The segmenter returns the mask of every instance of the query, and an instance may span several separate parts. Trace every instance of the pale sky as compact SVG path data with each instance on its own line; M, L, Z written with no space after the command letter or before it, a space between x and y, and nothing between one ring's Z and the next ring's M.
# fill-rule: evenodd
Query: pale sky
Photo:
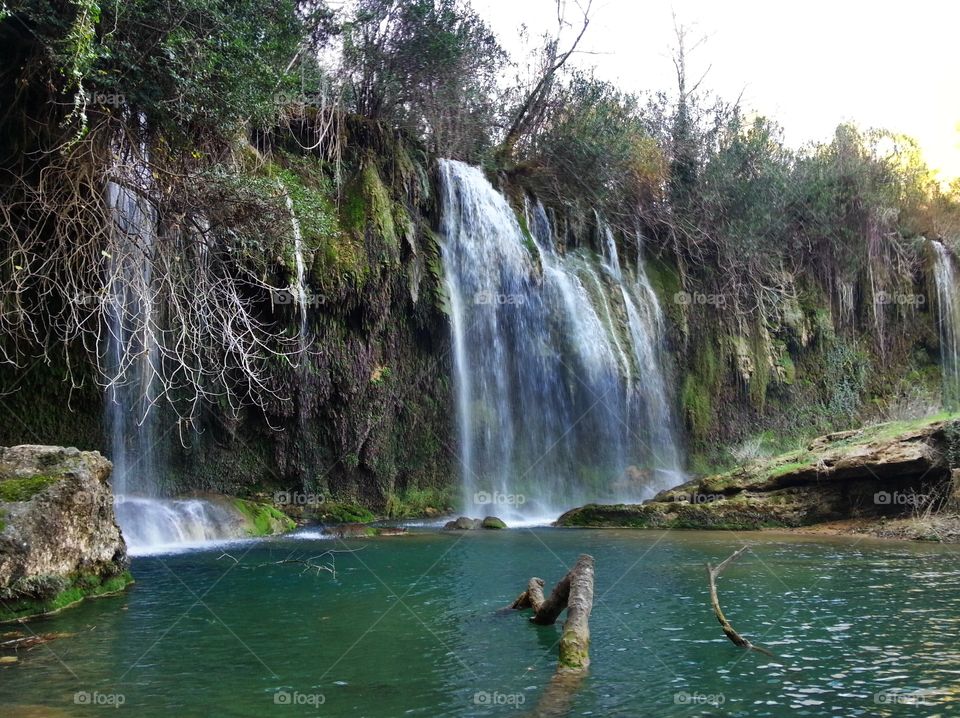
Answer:
M578 63L596 65L601 76L630 91L673 89L674 77L669 52L673 39L672 10L682 24L693 26L692 37L709 37L691 58L690 77L698 77L712 64L703 86L732 101L742 92L744 106L775 119L784 127L789 144L828 139L839 121L853 121L863 128L878 127L910 135L918 140L930 165L940 170L942 180L960 176L960 4L953 0L912 0L898 3L857 0L807 0L798 3L757 0L594 0L593 19L581 47L594 54L579 56ZM556 29L555 0L473 0L474 8L492 25L509 52L519 51L516 28L524 22L535 32ZM580 17L573 0L569 0L568 17L576 23Z

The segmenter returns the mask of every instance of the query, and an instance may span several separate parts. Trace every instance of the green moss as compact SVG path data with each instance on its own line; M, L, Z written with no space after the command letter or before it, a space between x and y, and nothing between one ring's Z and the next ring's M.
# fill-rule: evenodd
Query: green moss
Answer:
M4 602L0 603L0 623L46 614L55 613L79 602L85 598L97 597L118 593L135 582L129 570L119 574L105 579L95 574L79 574L73 577L68 587L49 598L42 599L32 598Z
M581 642L575 635L567 636L565 631L560 640L559 654L559 658L558 662L560 667L576 670L581 670L589 664L589 638L585 647L581 647Z
M664 259L655 257L646 259L644 266L647 277L654 291L658 296L661 306L669 307L680 304L674 300L676 295L683 290L680 275L675 266L669 263Z
M681 404L687 425L692 435L696 437L701 437L707 434L712 423L713 412L710 391L702 385L699 377L689 373L684 379L681 395Z
M9 502L17 502L28 501L34 496L62 478L58 476L37 475L33 477L0 479L0 501Z
M712 433L717 411L712 399L720 393L722 378L722 364L719 357L718 342L712 330L705 333L701 341L695 345L689 368L683 379L680 396L683 415L688 429L695 445L700 444Z
M535 260L539 257L539 251L534 238L527 222L526 217L524 212L515 208L515 215L518 221L522 236L524 245L531 257Z
M386 502L385 511L387 518L413 518L425 516L429 508L442 512L449 508L451 503L450 489L426 488L428 489L408 489L399 495L389 494Z
M371 161L366 161L361 173L362 198L364 202L365 218L372 223L378 235L387 246L395 249L398 245L393 212L394 206L389 193L380 176L375 163Z
M293 210L300 228L305 247L308 252L314 251L325 239L339 235L339 220L333 199L334 195L329 179L324 175L318 166L311 167L302 158L290 168L276 171L275 176L281 182L293 205ZM291 158L287 158L288 163L296 162Z
M328 502L323 504L317 517L322 521L336 523L368 523L376 520L376 516L369 510L355 503L348 503Z
M242 499L234 499L234 505L244 516L250 524L248 531L252 536L269 536L285 532L293 529L297 526L292 519L275 507L265 504L253 502Z
M777 466L766 473L766 478L770 479L777 478L804 468L809 468L811 464L810 461L797 461L795 462L790 462Z

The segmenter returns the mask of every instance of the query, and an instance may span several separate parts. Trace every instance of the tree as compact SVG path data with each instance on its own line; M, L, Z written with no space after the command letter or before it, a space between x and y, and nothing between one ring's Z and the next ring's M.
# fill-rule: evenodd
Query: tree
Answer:
M560 43L564 29L570 25L565 16L566 0L557 0L557 32L552 38L548 37L542 50L540 62L541 66L530 87L525 90L521 100L512 114L513 118L509 125L503 140L498 150L498 154L502 160L508 160L512 157L516 146L524 136L535 134L537 125L546 112L557 75L577 49L589 26L592 0L588 0L585 7L578 5L582 13L582 21L576 35L566 50L560 51Z
M370 119L383 121L426 140L429 148L443 156L475 159L482 148L489 144L496 104L493 89L505 56L492 32L466 1L458 0L360 0L354 15L344 26L343 61L347 85L347 104L357 113Z

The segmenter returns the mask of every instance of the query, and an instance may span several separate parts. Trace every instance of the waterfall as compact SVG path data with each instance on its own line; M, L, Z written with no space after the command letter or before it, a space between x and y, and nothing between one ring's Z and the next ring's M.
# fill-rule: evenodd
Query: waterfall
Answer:
M489 184L480 170L455 161L442 161L442 259L450 306L464 511L470 515L495 514L513 522L550 520L560 511L586 501L637 501L677 481L678 464L672 429L673 419L660 354L660 308L645 276L622 269L612 232L606 227L602 238L603 272L597 273L595 254L586 250L558 253L549 217L540 204L526 207L527 233L504 197Z
M236 517L230 520L226 509L201 499L175 500L161 498L162 462L158 453L159 442L156 421L158 394L157 389L159 317L152 271L154 246L157 234L156 210L143 194L125 185L111 181L106 184L106 203L114 224L107 253L109 258L104 301L106 331L104 352L110 380L106 390L104 415L113 466L113 483L117 519L131 552L135 554L178 547L206 540L233 538L243 536L243 527Z
M960 294L953 259L948 249L941 242L933 240L931 244L934 250L934 276L937 293L937 305L943 379L943 402L945 407L951 410L960 409Z
M285 198L285 202L291 219L291 224L294 240L294 255L296 274L295 285L292 289L297 301L300 319L299 333L301 354L305 348L307 336L307 306L308 300L305 274L306 274L303 250L303 238L300 224L295 212L292 198L281 183Z
M153 412L151 408L155 398L152 394L157 358L157 345L153 330L155 325L153 284L150 259L156 234L156 218L153 206L133 190L114 182L108 182L106 189L107 204L115 223L111 237L106 287L107 359L111 380L106 393L105 417L112 450L114 490L119 497L132 492L152 493L157 483Z
M227 505L204 499L168 499L162 500L138 496L124 496L118 507L118 520L131 555L147 554L193 547L245 535L243 523L239 515Z

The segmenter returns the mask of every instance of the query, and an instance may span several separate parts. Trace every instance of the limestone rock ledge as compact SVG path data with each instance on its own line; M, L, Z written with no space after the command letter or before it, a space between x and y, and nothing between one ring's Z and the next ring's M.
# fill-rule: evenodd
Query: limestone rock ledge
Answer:
M109 480L113 465L97 452L82 452L75 448L31 445L0 447L0 622L57 611L86 597L117 592L132 582L126 546L115 518L113 496Z
M804 448L769 459L758 460L723 474L699 478L661 492L643 504L587 505L567 512L559 518L556 525L570 527L689 529L731 529L792 528L845 520L886 521L956 512L959 497L956 468L960 455L960 418L952 417L884 424L818 437Z

